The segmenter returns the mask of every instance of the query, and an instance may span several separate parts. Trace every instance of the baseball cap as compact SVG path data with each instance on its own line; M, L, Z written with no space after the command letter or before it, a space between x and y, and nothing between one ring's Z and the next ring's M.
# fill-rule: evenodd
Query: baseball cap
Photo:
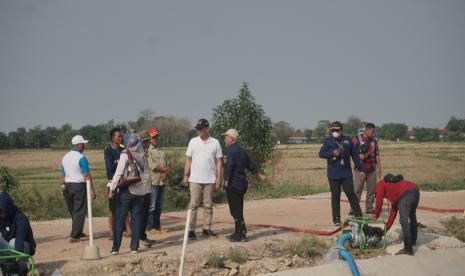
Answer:
M149 132L147 130L143 130L143 131L138 132L138 135L139 137L142 142L147 140L151 138Z
M200 119L197 123L195 127L195 129L200 130L198 129L209 128L209 124L208 120L204 119Z
M89 141L84 139L83 136L79 135L77 135L73 137L71 141L72 145L83 144L85 144L89 142Z
M229 129L229 130L222 134L225 136L228 135L232 137L234 140L238 140L237 139L239 135L240 134L236 131L238 130L233 129Z
M156 129L158 128L148 128L147 130L151 138L152 136L152 138L158 136L159 134L158 130Z

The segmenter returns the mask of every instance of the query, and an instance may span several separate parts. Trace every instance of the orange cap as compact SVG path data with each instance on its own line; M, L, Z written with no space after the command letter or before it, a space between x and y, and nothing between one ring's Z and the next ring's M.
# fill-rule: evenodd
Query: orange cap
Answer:
M159 133L157 129L155 128L148 128L147 130L151 137L157 137L155 136L159 135Z

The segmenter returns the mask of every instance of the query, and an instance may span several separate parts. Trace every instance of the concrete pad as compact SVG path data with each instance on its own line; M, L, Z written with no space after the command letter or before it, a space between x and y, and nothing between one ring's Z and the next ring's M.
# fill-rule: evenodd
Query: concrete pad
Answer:
M388 256L356 261L361 275L380 276L405 275L438 276L436 275L461 276L465 275L465 248L440 250L425 252L419 252L414 256L403 255L395 256ZM281 276L318 275L351 275L349 267L345 262L339 260L329 264L315 267L296 269L266 275Z

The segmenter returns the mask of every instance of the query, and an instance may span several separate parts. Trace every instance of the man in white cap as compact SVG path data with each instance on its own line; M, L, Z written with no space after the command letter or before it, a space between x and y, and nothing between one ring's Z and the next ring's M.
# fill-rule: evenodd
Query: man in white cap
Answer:
M246 229L243 212L244 196L248 189L247 170L258 177L263 181L267 181L267 177L259 172L257 166L251 159L247 153L237 142L239 135L235 129L229 129L226 133L222 134L225 136L224 141L227 148L225 156L225 163L223 175L224 181L224 186L226 190L230 212L235 224L235 230L233 234L228 237L231 242L243 242L247 241L246 234L247 230Z
M92 198L96 199L96 194L93 186L89 168L89 163L86 157L82 154L88 141L84 139L81 135L76 135L71 139L72 149L63 157L62 162L61 171L62 175L61 180L61 189L72 219L72 229L69 238L71 243L79 242L81 238L85 236L83 232L87 206L86 180L91 180L91 188Z

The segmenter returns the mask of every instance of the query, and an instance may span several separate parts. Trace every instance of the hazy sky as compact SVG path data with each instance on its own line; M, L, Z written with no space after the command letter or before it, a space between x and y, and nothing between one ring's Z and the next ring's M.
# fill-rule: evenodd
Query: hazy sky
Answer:
M377 124L394 121L404 122L411 126L444 127L451 115L465 118L465 1L434 0L298 1L251 1L132 1L0 0L0 131L9 131L21 126L59 126L68 122L74 127L104 122L113 118L117 121L135 120L140 110L150 108L158 115L173 115L195 120L201 117L211 118L212 109L225 99L235 97L243 81L249 82L252 93L274 121L284 120L299 128L314 127L319 119L344 120L352 113Z

